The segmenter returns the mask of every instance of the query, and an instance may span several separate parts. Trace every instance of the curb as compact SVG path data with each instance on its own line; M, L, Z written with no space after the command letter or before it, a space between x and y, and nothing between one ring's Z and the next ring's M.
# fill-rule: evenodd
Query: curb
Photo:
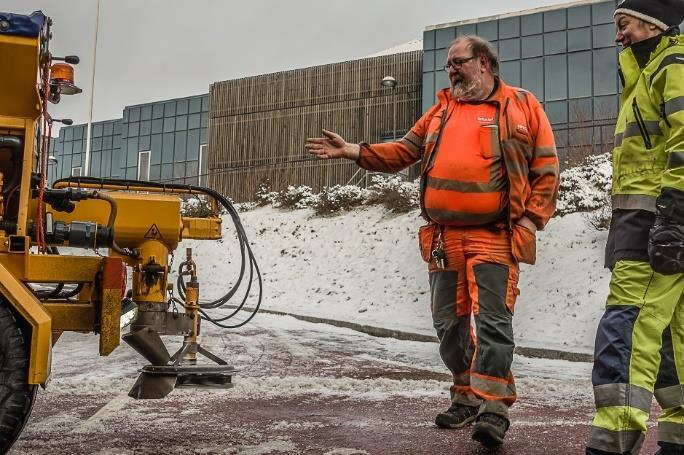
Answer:
M427 335L410 332L395 330L343 321L291 313L273 310L259 309L259 312L280 316L287 316L307 322L325 324L353 330L377 337L390 338L406 341L429 342L438 343L438 337L431 335ZM571 362L593 362L593 354L571 352L544 348L535 348L516 346L514 353L523 357L570 361ZM253 311L253 308L242 307L244 311ZM238 306L226 305L226 307L235 309Z

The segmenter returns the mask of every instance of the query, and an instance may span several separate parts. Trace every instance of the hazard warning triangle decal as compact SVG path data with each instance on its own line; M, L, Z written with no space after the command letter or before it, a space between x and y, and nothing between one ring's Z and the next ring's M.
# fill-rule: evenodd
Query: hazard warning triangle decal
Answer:
M144 237L144 238L149 239L159 239L163 238L156 224L152 224L152 225L147 232Z

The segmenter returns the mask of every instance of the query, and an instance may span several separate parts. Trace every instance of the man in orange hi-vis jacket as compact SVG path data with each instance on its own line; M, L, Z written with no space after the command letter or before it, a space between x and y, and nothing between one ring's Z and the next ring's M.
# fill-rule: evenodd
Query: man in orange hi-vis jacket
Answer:
M343 158L355 160L360 167L371 171L396 172L421 160L420 197L422 214L429 223L419 230L421 253L428 265L433 322L439 338L441 357L452 373L451 407L436 416L436 425L446 428L459 428L475 421L472 438L488 446L501 445L509 425L508 409L517 398L511 368L514 347L512 318L518 287L519 262L534 263L536 254L536 230L543 228L554 212L558 189L558 161L551 127L541 105L530 92L506 85L498 76L499 60L490 43L477 36L463 36L451 43L445 68L452 86L437 93L439 102L423 115L406 135L397 142L377 144L350 144L333 132L323 130L324 137L307 139L308 152L322 159ZM471 314L475 322L475 331L471 327Z

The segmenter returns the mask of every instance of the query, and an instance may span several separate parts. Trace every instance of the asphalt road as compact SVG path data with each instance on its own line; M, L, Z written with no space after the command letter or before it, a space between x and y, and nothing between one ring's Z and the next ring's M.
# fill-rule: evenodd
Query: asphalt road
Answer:
M108 358L97 358L97 337L74 334L64 335L54 351L52 384L44 391L40 391L32 417L11 454L326 454L330 455L391 454L582 454L593 409L587 364L516 357L519 400L511 410L512 425L503 448L489 452L470 439L470 429L442 430L433 424L435 414L448 407L448 378L440 364L435 344L375 338L358 332L273 316L264 316L248 327L231 333L205 329L204 345L242 370L234 378L235 388L224 390L176 389L163 400L133 400L126 395L144 361L125 345ZM655 453L654 431L650 431L643 454Z

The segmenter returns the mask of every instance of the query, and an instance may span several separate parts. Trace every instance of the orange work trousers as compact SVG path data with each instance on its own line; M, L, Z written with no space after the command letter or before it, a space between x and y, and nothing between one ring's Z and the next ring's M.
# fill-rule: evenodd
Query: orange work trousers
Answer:
M512 323L514 304L519 291L517 287L519 272L518 262L511 253L511 236L508 230L488 227L460 227L429 225L421 228L420 239L423 258L429 262L429 278L431 293L431 306L433 321L440 343L439 350L442 359L453 375L453 384L450 389L453 403L475 406L484 405L479 412L490 412L507 417L508 409L516 400L514 378L510 369L513 357L514 345ZM442 265L430 254L436 250L443 250L446 262Z

